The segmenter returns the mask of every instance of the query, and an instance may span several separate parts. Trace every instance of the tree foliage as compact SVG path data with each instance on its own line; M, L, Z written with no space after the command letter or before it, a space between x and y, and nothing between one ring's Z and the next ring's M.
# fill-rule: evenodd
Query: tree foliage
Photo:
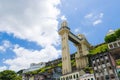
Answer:
M106 43L108 43L118 40L116 39L120 39L120 29L119 29L115 31L115 33L108 35L106 35L104 39Z
M9 70L5 70L1 72L0 73L0 80L21 80L23 79L14 72L15 71Z
M105 42L109 43L115 41L117 40L115 39L117 39L115 34L110 34L112 35L107 35L105 38Z
M116 59L116 64L120 66L120 59L118 59L117 61Z
M119 38L120 38L120 29L119 29L115 31L116 37Z

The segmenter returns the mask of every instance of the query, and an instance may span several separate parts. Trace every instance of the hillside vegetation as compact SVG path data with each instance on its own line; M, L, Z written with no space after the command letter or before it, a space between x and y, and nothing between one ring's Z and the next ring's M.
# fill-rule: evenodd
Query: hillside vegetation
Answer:
M106 43L105 43L101 45L100 45L96 47L95 47L88 52L92 55L96 55L95 54L108 51L108 47Z

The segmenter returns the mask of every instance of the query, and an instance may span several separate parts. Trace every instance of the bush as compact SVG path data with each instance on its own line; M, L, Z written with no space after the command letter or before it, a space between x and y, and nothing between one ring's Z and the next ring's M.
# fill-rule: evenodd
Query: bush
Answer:
M1 72L0 73L0 80L21 80L23 79L14 72L15 71L9 70L5 70Z
M91 55L92 54L93 55L98 53L105 52L109 49L108 48L107 44L103 44L89 51Z
M118 60L116 60L116 64L120 66L120 59Z

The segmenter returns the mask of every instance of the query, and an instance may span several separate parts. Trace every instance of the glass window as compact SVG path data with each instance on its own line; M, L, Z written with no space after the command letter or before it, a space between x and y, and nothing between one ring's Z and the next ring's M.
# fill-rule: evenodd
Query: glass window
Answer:
M74 74L74 78L75 80L75 76Z
M111 43L109 46L112 50L113 46Z
M95 58L98 59L98 57Z
M78 78L78 74L76 74L77 79Z
M93 78L90 79L93 80Z
M109 80L109 75L107 75L105 76L107 80Z
M115 78L114 74L112 74L110 75L113 80Z
M98 62L98 65L100 65L100 62Z
M99 78L96 79L99 80Z
M104 80L104 78L105 77L101 76L101 80Z
M71 79L71 76L69 76L69 79Z
M102 64L104 64L104 61L102 61Z
M110 60L106 60L106 63L110 62L108 61Z
M104 56L107 56L107 54L104 54Z
M111 65L110 67L109 65L109 69L112 69Z

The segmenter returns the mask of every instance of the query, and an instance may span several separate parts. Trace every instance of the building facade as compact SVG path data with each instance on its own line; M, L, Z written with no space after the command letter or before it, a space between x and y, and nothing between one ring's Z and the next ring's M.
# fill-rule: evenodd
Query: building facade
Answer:
M30 68L24 70L23 73L25 73L31 71L37 70L41 68L46 66L46 63L45 62L41 62L37 64L35 63L30 64Z
M47 75L41 74L37 74L33 75L26 75L21 79L24 80L50 80L45 76Z
M41 78L44 74L45 78L44 80L59 80L61 75L62 75L61 71L62 73L61 67L55 67L50 70L49 69L46 71L41 73L33 74L29 73L31 74L27 73L23 73L22 76L22 80L41 80ZM49 71L50 71L50 72L49 73Z
M116 70L116 68L115 61L111 55L111 53L110 52L106 52L104 53L100 53L95 55L91 57L92 65L94 73L95 79L98 80L119 80L118 77Z
M85 74L86 73L82 70L80 71L78 71L67 74L60 77L60 80L79 80L79 77Z
M79 80L95 80L94 74L85 74L82 76L80 76Z
M110 43L108 43L108 47L110 50L120 47L120 40L115 41Z
M117 71L119 79L120 79L120 66L117 66Z
M110 51L113 56L115 60L120 59L120 40L115 41L110 43L108 43L109 53Z

